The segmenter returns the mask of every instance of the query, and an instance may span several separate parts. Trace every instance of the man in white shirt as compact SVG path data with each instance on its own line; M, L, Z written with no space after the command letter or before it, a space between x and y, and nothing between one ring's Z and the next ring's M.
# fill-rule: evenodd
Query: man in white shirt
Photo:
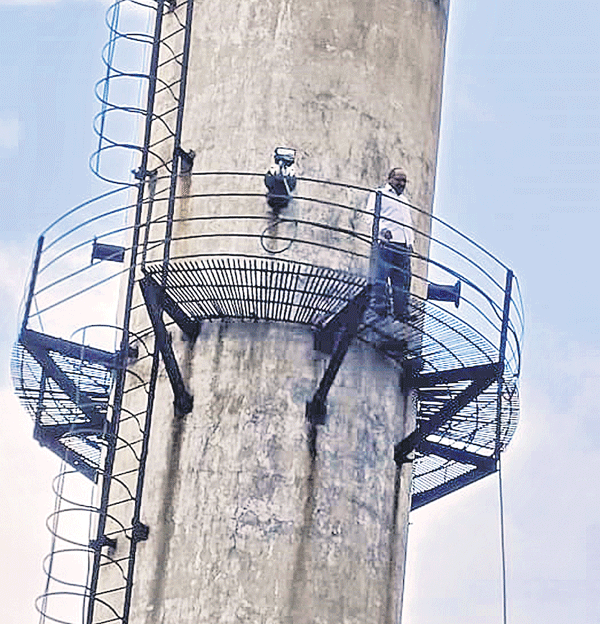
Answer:
M378 253L375 278L372 294L372 307L378 315L385 316L389 313L388 279L392 288L392 313L396 319L406 321L409 317L408 310L411 276L411 253L414 243L414 234L410 209L400 198L405 188L407 181L406 173L400 168L395 168L390 171L387 184L373 192L369 197L367 209L370 213L375 214L377 191L381 192L381 202L379 228L377 233Z

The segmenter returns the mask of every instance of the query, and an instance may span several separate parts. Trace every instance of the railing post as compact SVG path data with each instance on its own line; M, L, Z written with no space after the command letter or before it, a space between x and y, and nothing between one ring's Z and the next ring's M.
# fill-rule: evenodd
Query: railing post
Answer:
M496 418L496 440L495 457L498 458L500 450L502 403L503 377L505 366L505 357L511 300L513 276L513 271L507 268L504 296L502 323L499 348L499 370L497 380L497 395Z
M31 275L27 298L26 302L21 330L22 333L27 327L36 284L39 267L44 240L44 236L43 235L38 238L37 248Z
M378 189L375 193L375 200L372 229L371 258L369 277L369 285L372 287L375 281L377 272L377 267L379 260L379 252L378 241L380 220L382 192Z

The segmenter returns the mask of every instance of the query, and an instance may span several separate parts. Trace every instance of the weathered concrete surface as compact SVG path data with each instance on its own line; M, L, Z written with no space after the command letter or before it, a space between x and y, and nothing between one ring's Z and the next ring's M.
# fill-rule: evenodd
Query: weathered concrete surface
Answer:
M330 180L376 185L384 179L390 167L400 164L408 170L411 198L424 209L431 205L437 148L446 21L446 9L435 0L343 0L317 0L294 2L287 0L239 0L225 3L198 3L194 16L194 33L183 144L197 150L196 170L265 170L275 145L285 145L299 150L299 173Z
M327 362L314 348L309 328L262 323L206 322L194 346L174 338L187 385L194 397L194 411L179 420L173 413L171 390L163 370L158 381L141 518L150 528L150 538L138 546L131 624L327 623L397 624L400 614L410 487L410 466L397 473L392 448L414 425L414 405L401 392L397 368L364 344L352 345L329 396L328 423L318 429L316 459L310 456L305 406L319 382ZM237 0L196 4L182 147L197 151L194 171L267 170L274 147L281 145L297 148L299 174L377 187L391 166L404 165L409 175L408 197L428 211L432 203L439 120L447 4L432 0L298 0ZM186 179L177 217L218 214L229 209L227 202L202 202L193 196L206 189L206 178ZM143 411L146 394L140 391L128 394L126 408L135 415ZM115 463L120 473L136 462L124 443ZM311 261L339 269L338 256L320 251ZM174 242L174 254L193 254L197 240ZM250 243L240 240L215 252L243 252ZM300 244L287 251L287 259L307 260ZM121 432L122 438L140 436L132 420ZM427 213L415 225L425 233L430 228ZM99 587L116 586L107 569ZM150 371L145 361L135 371L146 380ZM365 266L343 266L364 274Z
M395 492L396 467L393 460L393 444L403 436L402 399L396 371L375 352L362 344L351 350L330 397L328 425L318 428L316 461L311 461L304 410L327 363L313 351L311 333L306 329L264 324L206 323L193 350L188 377L195 394L194 411L181 420L173 417L167 384L160 386L166 392L153 426L144 503L144 519L151 527L150 540L139 545L133 622L340 622L393 622L400 580L396 567L404 531L394 518L398 501ZM399 496L406 510L407 479ZM182 358L188 347L183 342L178 350Z

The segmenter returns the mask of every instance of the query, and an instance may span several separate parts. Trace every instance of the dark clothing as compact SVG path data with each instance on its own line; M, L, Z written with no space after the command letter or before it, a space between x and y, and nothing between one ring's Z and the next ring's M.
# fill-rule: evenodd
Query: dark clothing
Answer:
M375 280L372 293L373 308L378 315L385 316L389 313L388 277L392 290L392 315L398 319L406 319L408 315L408 310L411 276L411 261L410 254L411 248L405 244L390 241L378 243L378 254Z

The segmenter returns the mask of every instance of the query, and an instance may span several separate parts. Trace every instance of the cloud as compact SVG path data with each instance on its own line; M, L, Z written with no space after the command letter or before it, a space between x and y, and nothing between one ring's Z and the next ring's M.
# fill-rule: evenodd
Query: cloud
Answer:
M572 624L600 623L600 566L596 563L600 549L600 495L594 479L600 470L600 450L598 446L597 390L600 379L600 346L576 340L560 328L537 322L530 324L522 391L522 417L514 439L503 457L503 469L508 579L508 604L510 619L516 622L568 621ZM498 477L491 476L435 502L412 514L409 536L405 622L411 624L434 622L476 624L497 620L501 612L500 550L498 508Z
M19 120L16 115L8 113L0 113L0 149L7 150L13 150L18 148L19 144ZM0 0L0 4L4 3Z
M22 297L27 273L32 262L31 249L27 246L4 242L0 248L0 292L5 310L8 308L15 310Z

